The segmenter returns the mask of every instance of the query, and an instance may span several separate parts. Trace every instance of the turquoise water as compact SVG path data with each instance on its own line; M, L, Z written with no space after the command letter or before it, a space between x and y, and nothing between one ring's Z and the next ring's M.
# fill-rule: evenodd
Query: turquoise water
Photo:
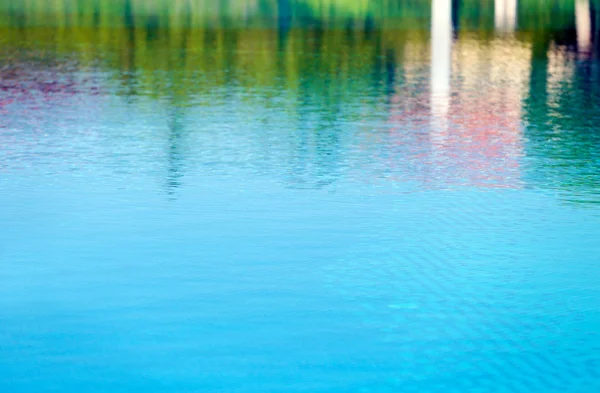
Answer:
M32 2L18 10L3 5L0 41L0 311L0 391L5 392L591 392L600 391L600 125L598 39L595 3L558 2L551 13L520 2L517 22L476 4L454 2L449 14L418 8L345 8L341 1L326 13L317 2L240 2L237 11L185 9L144 9L137 2L89 2L69 12Z

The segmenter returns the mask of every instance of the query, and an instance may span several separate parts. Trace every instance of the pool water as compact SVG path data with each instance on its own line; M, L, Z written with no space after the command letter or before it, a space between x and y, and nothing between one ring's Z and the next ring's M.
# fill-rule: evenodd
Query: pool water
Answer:
M485 5L469 1L434 0L430 2L282 0L200 2L178 1L35 0L20 2L0 1L0 246L0 392L483 392L592 393L600 390L600 8L595 1L498 0Z

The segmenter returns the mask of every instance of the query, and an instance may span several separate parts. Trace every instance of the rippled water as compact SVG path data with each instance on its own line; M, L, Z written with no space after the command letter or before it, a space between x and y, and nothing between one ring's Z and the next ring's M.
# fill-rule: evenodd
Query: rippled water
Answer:
M237 2L31 0L17 3L0 0L0 279L0 391L7 392L589 392L600 391L600 115L598 7L594 1L556 1L552 7L536 0L498 1L484 6L467 1L399 2L332 2L312 0Z

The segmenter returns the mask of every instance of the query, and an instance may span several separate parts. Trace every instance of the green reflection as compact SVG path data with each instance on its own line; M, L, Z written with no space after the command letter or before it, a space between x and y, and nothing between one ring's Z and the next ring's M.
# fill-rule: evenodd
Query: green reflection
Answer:
M116 92L132 103L141 97L163 100L169 105L169 189L178 186L185 163L186 107L209 106L215 98L236 96L263 108L281 111L297 122L292 144L297 152L291 160L292 176L298 184L308 182L307 178L317 178L317 183L328 184L340 176L343 160L341 146L346 130L338 125L340 119L347 123L387 122L393 117L394 103L405 89L411 92L408 101L427 98L431 5L429 1L315 0L194 1L190 0L25 0L17 1L0 1L0 42L5 50L5 62L21 69L34 66L33 58L43 61L60 59L78 69L107 71L116 85ZM600 17L598 1L590 1L592 52L588 58L578 58L575 2L571 0L519 0L516 27L512 39L529 50L528 86L522 97L522 116L529 126L524 132L525 154L544 158L522 165L531 181L578 193L595 194L600 188L600 175L596 167L600 153L594 124L598 124L598 69L595 58ZM451 6L456 48L466 47L475 42L486 50L498 45L499 35L495 25L493 1L453 0ZM552 85L552 66L556 61L573 76ZM470 66L470 56L464 62L454 64L455 79L461 79L460 69ZM410 130L405 118L397 115L400 129ZM284 91L287 99L282 103L269 100ZM429 116L428 101L421 104L420 115ZM495 61L503 62L510 58L500 56ZM238 93L259 90L257 95ZM567 53L557 60L557 53Z

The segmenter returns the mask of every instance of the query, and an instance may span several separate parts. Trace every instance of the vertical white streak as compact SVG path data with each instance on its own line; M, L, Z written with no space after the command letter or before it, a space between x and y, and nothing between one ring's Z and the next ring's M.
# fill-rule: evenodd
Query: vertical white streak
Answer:
M495 27L498 32L506 33L509 32L514 32L516 27L517 17L517 0L495 0Z
M514 32L517 22L517 0L507 0L506 16L507 20L507 28L510 32Z
M443 143L447 130L447 120L450 104L450 87L451 65L452 37L452 17L451 0L432 0L431 46L431 103L433 127L432 134L435 143Z
M579 52L588 52L590 47L591 35L591 20L590 11L589 0L576 0L576 25L578 48Z

